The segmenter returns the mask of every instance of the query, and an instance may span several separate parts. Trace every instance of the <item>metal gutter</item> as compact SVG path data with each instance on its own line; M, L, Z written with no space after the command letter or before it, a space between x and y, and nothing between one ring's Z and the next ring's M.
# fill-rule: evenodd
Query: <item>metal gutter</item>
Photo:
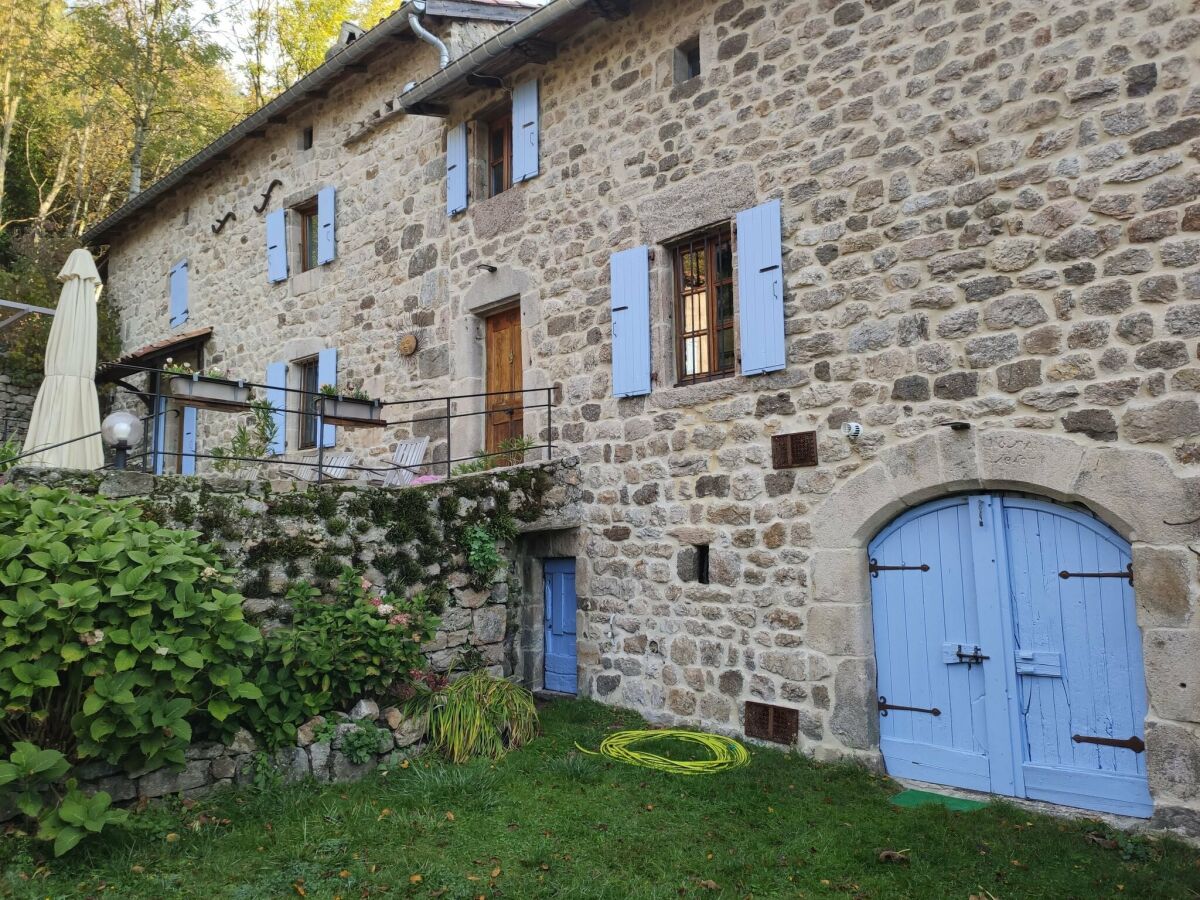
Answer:
M585 9L595 9L595 0L553 0L548 4L520 20L452 62L448 66L401 95L400 101L405 110L419 114L423 105L437 100L442 92L465 80L468 75L475 74L493 60L512 50L521 43L536 37L542 32L574 14Z
M410 30L408 18L410 4L406 2L387 18L271 101L247 117L85 232L80 239L85 246L97 243L114 227L138 211L152 204L207 164L245 139L279 121L275 118L326 89L341 74L397 36ZM496 7L500 9L510 9L514 7Z

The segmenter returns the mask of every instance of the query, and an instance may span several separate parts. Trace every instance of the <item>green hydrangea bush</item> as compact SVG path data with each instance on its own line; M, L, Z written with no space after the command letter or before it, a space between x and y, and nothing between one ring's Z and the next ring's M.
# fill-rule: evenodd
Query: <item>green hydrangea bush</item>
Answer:
M113 501L40 486L27 490L4 485L0 490L0 619L4 631L0 662L0 743L7 753L48 751L60 754L67 766L95 758L135 771L184 764L186 750L197 732L207 738L227 738L247 702L261 699L260 689L245 676L262 638L258 630L243 620L241 596L227 589L231 580L210 548L199 543L197 532L171 530L144 516L132 501ZM38 820L92 830L105 811L80 812L68 789L61 802L38 809ZM0 791L10 791L25 780L0 766Z
M395 699L412 681L414 672L425 666L421 645L432 639L439 623L423 594L407 599L376 592L373 584L347 566L341 571L335 596L323 599L312 585L302 581L291 586L286 598L293 611L292 625L271 631L265 640L255 681L263 694L260 703L246 709L250 727L266 744L276 746L294 738L298 726L311 717L349 708L362 697L383 701Z

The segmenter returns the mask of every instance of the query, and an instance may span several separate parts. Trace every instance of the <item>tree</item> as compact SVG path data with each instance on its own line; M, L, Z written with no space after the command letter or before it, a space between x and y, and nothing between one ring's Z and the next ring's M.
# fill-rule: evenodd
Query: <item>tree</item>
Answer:
M32 87L35 67L33 63L44 49L40 37L50 32L51 17L62 9L62 0L0 0L0 231L4 228L9 166L19 115Z
M93 53L89 75L93 88L100 90L109 85L112 99L127 120L130 130L128 197L132 198L142 190L147 148L159 132L191 120L199 107L216 98L203 96L214 88L211 78L219 73L227 52L207 37L200 26L212 16L202 16L194 21L191 0L90 0L73 11L76 22ZM223 112L231 123L241 104L232 103ZM230 87L227 77L217 80Z

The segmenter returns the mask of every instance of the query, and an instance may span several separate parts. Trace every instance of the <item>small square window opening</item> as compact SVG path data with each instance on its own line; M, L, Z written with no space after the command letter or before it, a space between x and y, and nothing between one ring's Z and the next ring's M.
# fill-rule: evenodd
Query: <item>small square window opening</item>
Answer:
M693 37L676 48L674 55L674 74L676 83L683 83L701 74L701 59L699 37Z
M294 363L298 373L298 388L306 393L301 394L298 405L300 412L298 427L298 448L303 449L315 449L317 429L316 404L319 389L318 378L318 357L311 357Z

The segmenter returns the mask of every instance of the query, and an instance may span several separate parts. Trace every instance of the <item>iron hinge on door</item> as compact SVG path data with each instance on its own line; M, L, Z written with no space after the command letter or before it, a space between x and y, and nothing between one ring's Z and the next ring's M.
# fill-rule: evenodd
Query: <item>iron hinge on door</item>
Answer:
M1064 570L1058 573L1060 578L1064 580L1072 578L1127 578L1132 586L1134 582L1134 577L1132 569L1132 564L1129 564L1124 571L1116 572L1095 572L1091 573L1079 572L1071 572Z
M931 567L927 564L922 564L910 566L902 565L895 566L879 564L875 558L869 559L869 571L872 578L877 578L880 571L914 571L929 572Z
M889 704L886 697L881 695L877 702L879 713L881 717L887 717L889 710L918 712L922 713L926 713L936 717L941 715L941 710L938 708L921 708L910 706Z

